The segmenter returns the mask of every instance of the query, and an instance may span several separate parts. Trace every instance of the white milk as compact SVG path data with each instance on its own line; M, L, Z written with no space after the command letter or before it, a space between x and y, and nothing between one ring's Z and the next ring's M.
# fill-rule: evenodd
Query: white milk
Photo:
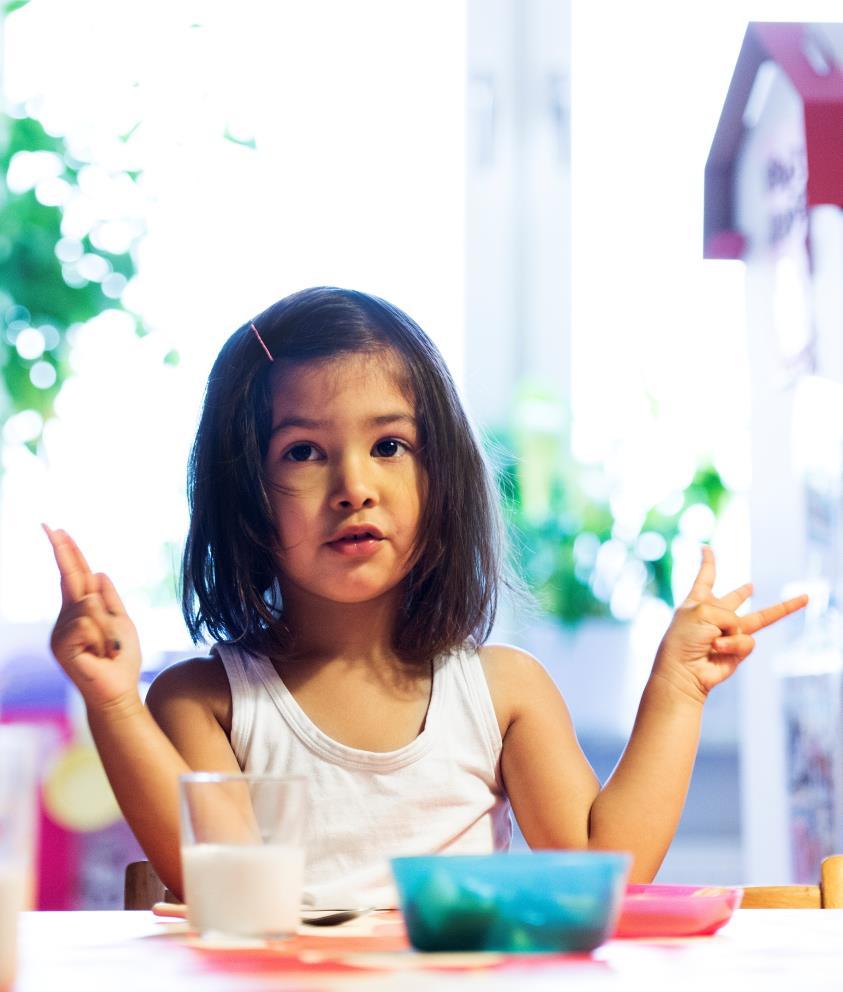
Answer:
M11 989L16 970L18 914L23 909L26 889L26 874L23 867L0 862L0 992L4 992Z
M303 888L304 850L300 847L276 844L253 845L200 844L182 848L183 879L190 926L201 933L243 937L266 937L287 935L295 932L300 922L300 902Z

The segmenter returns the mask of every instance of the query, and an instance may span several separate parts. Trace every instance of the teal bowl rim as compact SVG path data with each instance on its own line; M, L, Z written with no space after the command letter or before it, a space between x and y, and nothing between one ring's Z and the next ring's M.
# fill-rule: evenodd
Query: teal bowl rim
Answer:
M626 851L537 849L528 851L497 852L484 854L441 853L418 855L403 855L390 858L390 864L400 864L419 863L427 861L436 862L446 859L451 862L470 864L484 861L495 862L511 861L550 860L573 865L578 863L607 864L625 865L628 869L632 862L632 854Z

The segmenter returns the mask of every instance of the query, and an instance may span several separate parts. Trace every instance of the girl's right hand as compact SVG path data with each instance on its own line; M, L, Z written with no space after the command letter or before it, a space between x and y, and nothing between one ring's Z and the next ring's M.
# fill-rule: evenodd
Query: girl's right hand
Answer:
M80 691L88 708L99 709L109 708L137 700L141 655L137 633L111 580L103 573L93 573L73 539L64 530L53 530L43 525L52 547L61 578L62 606L50 639L51 648L58 662Z

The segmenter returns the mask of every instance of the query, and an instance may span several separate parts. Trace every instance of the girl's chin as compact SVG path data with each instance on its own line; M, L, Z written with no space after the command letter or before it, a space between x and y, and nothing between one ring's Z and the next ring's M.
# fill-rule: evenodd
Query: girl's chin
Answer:
M381 605L386 597L394 597L397 605L401 600L403 586L409 571L409 565L406 569L378 570L375 574L371 574L374 570L362 568L342 574L315 574L305 575L298 579L294 576L287 576L281 585L282 599L295 610L299 606L305 609L316 603L325 608L335 605L339 607Z
M396 582L388 585L378 584L354 584L347 581L334 584L298 586L297 591L306 600L316 600L327 609L334 605L340 607L378 605L382 603L385 597L399 597L402 578ZM294 605L298 596L291 590L288 594L288 601L292 600Z
M346 590L332 594L322 594L320 598L331 604L339 606L357 606L364 607L368 605L373 606L379 604L394 591L394 587L387 589L365 590L350 592Z

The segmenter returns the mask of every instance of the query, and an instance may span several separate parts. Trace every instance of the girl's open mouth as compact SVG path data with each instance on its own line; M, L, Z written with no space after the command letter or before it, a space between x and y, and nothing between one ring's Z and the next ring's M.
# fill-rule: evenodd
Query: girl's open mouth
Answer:
M383 540L381 537L369 532L359 532L348 534L329 542L328 546L339 554L354 557L364 557L375 553Z

